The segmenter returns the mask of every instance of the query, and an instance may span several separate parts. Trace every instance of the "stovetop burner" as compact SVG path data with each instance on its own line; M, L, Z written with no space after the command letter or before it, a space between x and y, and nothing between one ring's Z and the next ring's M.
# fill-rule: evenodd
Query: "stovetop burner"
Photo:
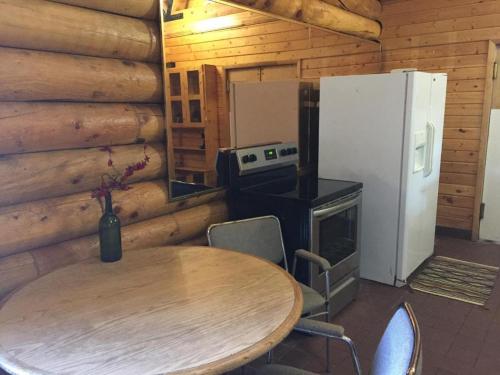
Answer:
M297 177L275 180L242 189L245 193L275 197L281 199L304 201L310 207L315 207L338 199L355 192L359 191L362 187L362 183L348 181L317 178L316 176L307 175L296 178Z

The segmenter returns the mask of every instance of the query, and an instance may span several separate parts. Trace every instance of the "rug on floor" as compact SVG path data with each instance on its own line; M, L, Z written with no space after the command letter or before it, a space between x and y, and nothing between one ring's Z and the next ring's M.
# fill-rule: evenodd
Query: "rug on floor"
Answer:
M410 281L409 285L411 289L427 293L473 304L483 306L487 301L494 287L499 268L455 259L441 256L435 256L430 259L421 269L417 271Z

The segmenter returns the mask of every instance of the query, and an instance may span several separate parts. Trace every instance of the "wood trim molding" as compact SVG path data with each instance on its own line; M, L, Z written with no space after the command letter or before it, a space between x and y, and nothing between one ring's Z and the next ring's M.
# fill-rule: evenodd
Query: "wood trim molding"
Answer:
M486 69L486 74L481 127L479 156L478 163L478 170L476 180L476 192L475 196L473 217L472 238L473 242L479 240L480 218L480 209L483 196L485 172L486 159L489 129L493 90L493 68L496 58L496 45L491 39L488 43L488 53Z

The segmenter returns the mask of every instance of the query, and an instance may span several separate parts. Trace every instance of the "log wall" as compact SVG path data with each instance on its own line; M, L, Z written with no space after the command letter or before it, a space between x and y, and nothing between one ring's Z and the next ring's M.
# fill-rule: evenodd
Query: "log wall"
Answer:
M384 26L382 35L383 59L383 71L389 71L394 68L413 67L422 70L447 72L449 77L447 100L438 214L438 225L472 231L473 237L477 236L479 220L479 206L481 202L484 174L485 150L491 93L491 56L489 52L494 46L489 40L500 41L500 1L446 0L384 0L383 5L382 21Z
M0 298L24 283L59 267L98 255L98 221L101 214L100 202L90 197L90 190L98 185L102 174L109 171L106 152L100 151L102 146L112 146L115 166L120 169L143 158L143 141L148 143L147 153L151 158L149 165L131 178L132 189L114 193L114 205L123 225L123 247L125 251L183 242L204 244L204 232L208 224L225 220L227 209L220 192L177 202L169 202L166 181L166 170L160 39L157 0L84 1L0 0L0 226Z

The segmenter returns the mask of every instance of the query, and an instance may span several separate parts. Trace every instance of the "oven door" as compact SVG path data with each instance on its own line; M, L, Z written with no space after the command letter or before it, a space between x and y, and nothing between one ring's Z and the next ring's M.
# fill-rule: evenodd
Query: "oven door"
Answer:
M312 252L328 260L333 268L331 273L329 283L331 287L336 283L354 272L359 273L359 263L361 207L362 197L360 191L344 198L311 210L311 225L310 248ZM317 266L311 264L310 269L310 285L315 289L321 292L325 291L326 287L324 275L320 276L321 272Z

